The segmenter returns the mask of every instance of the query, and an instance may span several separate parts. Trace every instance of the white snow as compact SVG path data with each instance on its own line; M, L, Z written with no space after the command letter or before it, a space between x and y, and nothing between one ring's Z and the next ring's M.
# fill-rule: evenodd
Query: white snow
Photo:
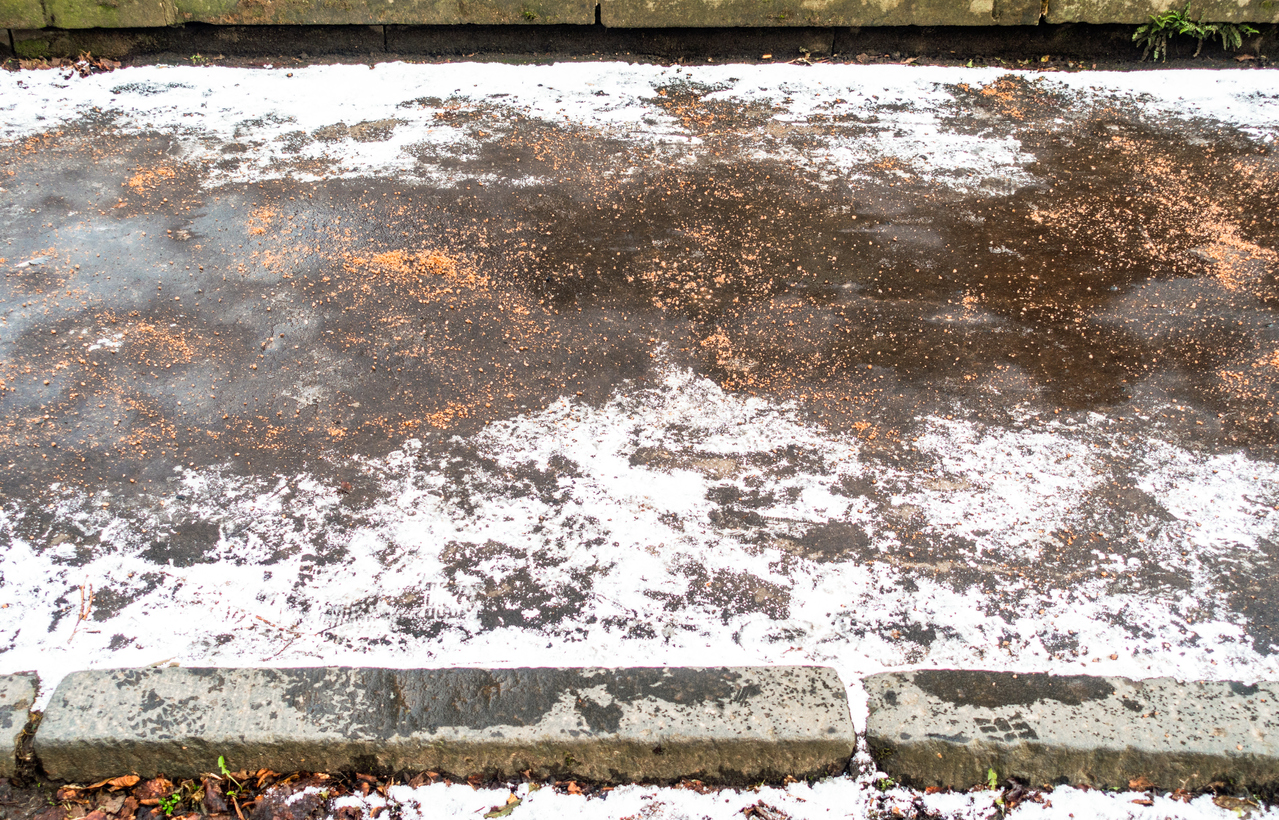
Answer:
M426 820L437 817L475 817L507 805L512 795L520 801L508 815L515 820L562 820L566 818L609 820L632 817L653 820L684 820L692 818L715 820L741 820L743 809L761 803L796 820L828 820L832 818L911 816L912 804L919 800L923 808L957 820L984 820L998 816L999 791L985 790L968 793L922 794L892 786L881 791L877 777L868 775L747 790L714 790L704 793L690 789L627 785L594 797L560 793L548 788L532 790L524 783L513 791L439 783L414 789L406 786L391 787L385 798L378 795L342 797L334 801L334 809L350 805L368 812L378 807L396 806L403 820ZM1005 816L1041 820L1139 820L1175 817L1187 820L1235 820L1239 813L1213 804L1211 796L1199 796L1186 803L1165 795L1058 788L1043 796L1043 802L1024 801ZM1279 811L1257 807L1250 815L1258 820L1279 815ZM1152 805L1139 805L1136 800L1149 801Z
M1000 598L926 567L903 585L904 560L886 555L904 528L971 539L969 565L998 573L1001 561L1038 561L1053 554L1055 531L1080 517L1090 487L1112 480L1114 468L1094 455L1115 435L1106 424L1027 423L1024 430L986 429L972 422L927 418L916 446L940 465L927 477L860 458L859 441L803 424L791 408L732 395L686 371L671 369L660 387L624 389L600 409L563 400L544 411L491 425L466 443L505 471L561 459L577 472L558 478L562 504L467 461L471 511L446 495L445 459L424 460L417 440L387 458L351 465L381 485L380 499L348 526L328 523L342 496L306 475L242 478L220 468L182 470L182 498L157 499L141 517L114 508L107 497L63 488L56 518L101 545L87 563L70 562L69 544L33 543L12 532L20 510L10 503L0 517L9 545L0 565L10 596L0 615L4 667L41 670L47 695L62 674L75 668L176 662L190 664L539 665L549 657L581 665L819 663L837 667L859 704L861 675L904 666L951 666L1194 678L1261 678L1278 673L1274 657L1255 652L1241 624L1204 618L1216 602L1213 575L1199 563L1187 568L1185 591L1110 592L1104 578L1068 579L1042 590L1009 573L1001 582L1022 594L1022 612L1003 611ZM1279 468L1241 456L1208 458L1153 440L1123 444L1140 458L1137 479L1174 519L1156 527L1130 522L1148 535L1143 560L1172 562L1186 544L1224 560L1247 562L1278 525ZM825 562L788 558L783 548L815 523L861 524L870 537L872 560ZM190 567L158 565L142 555L160 531L187 519L221 522L217 553ZM562 607L544 628L482 624L485 585L517 584L527 568L550 599L530 605L525 617ZM775 541L760 543L757 529L720 528L710 518L710 491L732 486L773 500L757 510ZM106 620L77 622L81 596L107 589L134 599ZM842 478L869 476L891 496L884 504L834 491ZM1076 631L1082 655L1050 657L1041 636ZM449 625L437 638L417 638L396 625L405 616ZM630 460L641 448L682 457L670 471ZM792 444L807 455L768 466L760 456ZM934 629L931 641L897 640L892 631ZM1127 629L1131 608L1138 608L1146 638ZM1119 571L1108 553L1099 552L1098 567ZM346 555L327 563L315 553L341 549ZM648 627L627 638L624 626Z
M0 74L0 139L13 140L70 124L80 118L108 116L124 132L156 131L177 137L183 158L194 162L222 160L221 146L232 143L248 148L237 170L209 172L214 183L289 175L299 179L385 175L445 181L461 174L429 159L431 153L454 159L473 155L483 141L500 141L510 130L504 119L516 114L661 146L674 161L699 155L705 144L659 104L658 88L676 83L695 83L713 90L705 99L767 106L778 124L808 123L821 116L827 131L811 131L803 143L764 137L753 141L756 155L801 162L833 176L859 176L878 160L895 159L901 173L918 175L955 188L1007 191L1034 181L1025 167L1032 159L1009 130L987 122L979 131L955 126L969 108L955 99L957 84L981 87L1011 73L1001 69L846 65L725 65L684 68L614 63L580 63L534 66L470 63L427 65L390 63L373 66L312 66L286 70L168 66L137 67L82 78L51 70ZM1164 117L1212 117L1270 142L1279 127L1279 106L1269 72L1157 72L1028 74L1046 89L1081 94L1077 113L1102 105L1121 105ZM384 140L312 139L318 128L390 120L398 123ZM470 123L449 121L448 111L477 108L493 115ZM308 160L323 160L328 170L318 171Z
M848 684L857 723L866 720L860 676L888 669L940 666L1249 680L1276 676L1276 658L1256 650L1214 584L1222 564L1248 565L1279 532L1279 467L1238 453L1208 455L1171 444L1154 429L1137 436L1099 415L1074 424L1027 413L1018 424L1000 428L962 416L921 418L911 446L935 465L927 474L866 457L861 440L807 424L793 407L725 393L711 382L670 366L659 386L625 385L601 408L566 399L454 443L495 463L467 457L451 479L447 454L409 439L395 455L343 465L380 488L374 505L348 516L336 489L308 474L244 477L223 466L180 470L182 493L121 509L108 494L60 488L53 529L30 537L18 534L24 510L15 500L0 505L0 671L39 670L44 704L63 675L78 668L166 664L459 666L821 663L835 667ZM715 88L706 99L768 107L779 124L805 123L819 114L848 120L803 143L760 139L755 151L850 177L889 157L905 172L961 189L1027 184L1030 158L1009 128L960 128L956 84L983 85L1006 75L1002 70L886 66L414 65L394 64L269 70L148 66L70 80L57 71L0 73L0 139L17 140L105 112L121 130L170 133L187 160L213 160L232 141L248 147L238 170L212 173L211 184L281 176L383 176L439 180L453 173L423 157L465 157L501 134L511 112L656 145L673 161L699 156L706 143L659 105L657 87L687 81ZM739 794L625 786L600 799L527 790L513 817L734 817L759 799L796 817L868 816L875 806L907 808L914 799L954 817L988 817L995 794L929 795L893 788L881 794L870 771L860 776ZM1279 95L1269 72L1167 72L1022 75L1080 99L1079 109L1120 103L1153 118L1209 118L1269 142L1279 130ZM1087 537L1099 503L1091 495L1120 479L1147 493L1161 514L1115 511L1105 534L1132 533L1141 548L1094 545L1095 565L1042 588L1003 566L1052 561L1067 538ZM1047 805L1022 804L1013 817L1234 817L1205 797L1138 807L1135 794L1057 789ZM406 818L471 815L505 804L507 792L439 785L391 790ZM160 533L192 520L219 526L217 550L192 566L159 565L144 554ZM865 554L829 563L790 554L813 526L859 525L869 538ZM757 496L764 525L737 529L714 521L711 494L723 488ZM1134 572L1146 566L1179 573L1180 588L1118 588L1094 571ZM537 584L505 626L484 621L493 587L520 590L526 570ZM397 119L383 141L315 140L317 128ZM951 568L903 557L906 531L953 544ZM87 328L79 333L86 348L119 348L121 335ZM882 499L841 491L842 480L872 477ZM468 125L435 116L459 107L493 113ZM964 569L1000 579L1005 595L984 591ZM119 603L97 621L91 601L105 594ZM511 477L542 470L544 486L532 487ZM304 170L295 160L324 159L329 171ZM1067 635L1078 644L1069 653L1053 642Z

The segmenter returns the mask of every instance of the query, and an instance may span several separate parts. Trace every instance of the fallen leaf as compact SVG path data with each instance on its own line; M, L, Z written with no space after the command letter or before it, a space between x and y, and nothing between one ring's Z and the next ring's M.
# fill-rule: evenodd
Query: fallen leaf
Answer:
M504 817L510 814L522 801L512 793L508 798L507 802L504 806L494 807L483 816L489 818Z
M203 804L207 812L211 814L228 812L229 805L224 795L220 779L214 778L206 778L203 782L204 789Z
M901 64L906 65L913 65L918 61L919 57L910 57L903 60Z
M1244 53L1246 54L1242 54L1236 55L1234 59L1239 62L1244 62L1257 60L1254 55Z
M1226 795L1220 795L1213 798L1213 803L1219 807L1236 813L1241 817L1246 818L1251 815L1251 810L1258 807L1258 803L1249 800Z
M125 796L121 794L114 794L103 798L98 803L97 808L111 815L119 814L125 803Z
M1138 798L1131 801L1132 803L1143 806L1153 806L1154 802L1149 798Z
M89 790L98 789L106 786L113 790L132 787L140 782L141 778L136 775L125 775L119 777L106 779L87 787Z
M744 808L740 811L744 816L749 818L756 817L762 820L789 820L789 815L783 811L761 801Z
M1129 789L1136 791L1145 791L1154 787L1154 784L1146 777L1143 775L1131 780L1128 782Z
M166 778L158 777L143 783L135 788L133 794L143 805L157 805L160 799L172 793L174 784Z

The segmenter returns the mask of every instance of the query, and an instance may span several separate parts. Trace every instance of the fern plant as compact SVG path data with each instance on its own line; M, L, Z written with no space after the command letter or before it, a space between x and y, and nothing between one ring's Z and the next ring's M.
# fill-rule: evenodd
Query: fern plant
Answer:
M1190 5L1188 1L1182 9L1172 9L1156 15L1151 15L1149 22L1137 28L1131 39L1143 47L1142 61L1153 55L1154 60L1166 62L1170 38L1180 35L1192 37L1198 42L1193 57L1198 57L1205 42L1215 37L1220 39L1223 50L1237 50L1242 44L1243 36L1259 33L1257 29L1245 23L1217 23L1205 22L1192 18L1189 13Z

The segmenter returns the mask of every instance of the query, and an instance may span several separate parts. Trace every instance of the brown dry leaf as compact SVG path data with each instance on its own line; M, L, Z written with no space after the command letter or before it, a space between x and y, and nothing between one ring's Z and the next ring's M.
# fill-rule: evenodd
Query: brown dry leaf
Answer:
M1179 788L1172 792L1170 796L1173 799L1184 803L1188 803L1192 800L1193 795L1187 791Z
M119 814L125 803L125 796L121 794L113 794L100 799L97 806L98 809L108 814L115 815Z
M225 796L219 779L213 778L206 778L203 782L204 792L202 801L206 811L211 814L226 813L231 806Z
M1214 797L1212 802L1219 807L1236 813L1241 817L1246 818L1251 815L1251 810L1258 807L1258 803L1246 799L1225 795L1219 795Z
M566 787L568 794L582 794L582 789L579 784L575 781L569 781Z
M1255 56L1250 54L1245 53L1243 54L1236 55L1234 59L1239 62L1244 62L1257 60Z
M1153 806L1154 802L1149 798L1138 798L1131 801L1134 804L1145 806Z
M101 788L106 786L113 790L132 787L140 782L141 778L136 775L125 775L118 777L104 780L87 787L89 790Z
M158 777L138 785L133 793L142 805L158 805L160 799L172 793L174 784L166 778Z
M1129 781L1128 785L1131 790L1140 791L1145 791L1154 787L1154 785L1146 776L1142 775Z
M783 811L767 804L760 800L756 804L742 808L741 813L749 818L756 817L762 820L789 820L789 815Z

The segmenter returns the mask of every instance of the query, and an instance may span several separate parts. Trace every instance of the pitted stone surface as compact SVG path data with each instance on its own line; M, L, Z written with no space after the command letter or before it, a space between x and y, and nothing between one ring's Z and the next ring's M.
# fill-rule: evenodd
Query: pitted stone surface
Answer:
M1279 683L1179 682L1169 678L1134 680L1126 678L945 670L878 674L864 679L869 699L867 742L882 769L896 779L915 785L966 788L986 782L989 770L1031 784L1085 784L1098 787L1127 787L1130 781L1143 777L1159 789L1202 789L1215 780L1265 790L1279 784Z
M29 711L36 695L36 678L31 675L0 676L0 739L4 743L3 752L0 756L0 777L11 777L15 772L17 742L29 719Z
M1151 0L1051 0L1046 5L1045 22L1050 24L1073 23L1119 23L1142 24L1148 22L1151 16L1168 11L1169 5ZM1279 22L1279 5L1267 0L1209 0L1196 4L1192 12L1199 21L1267 23Z
M55 691L34 741L37 754L50 777L70 781L94 780L130 771L142 775L192 776L215 770L220 754L236 769L400 771L433 770L461 777L478 774L507 777L532 769L536 776L571 776L607 782L672 780L683 777L737 783L835 773L845 768L856 743L844 687L835 671L821 667L745 668L511 669L399 670L331 667L304 669L159 669L93 671L70 674Z
M753 0L727 0L711 3L700 0L605 0L600 4L602 24L611 27L756 27L801 26L840 27L920 25L988 26L993 25L1036 25L1043 7L1038 0L976 0L970 3L957 3L946 0L902 0L886 3L863 0L837 0L817 3L788 0L760 3Z

